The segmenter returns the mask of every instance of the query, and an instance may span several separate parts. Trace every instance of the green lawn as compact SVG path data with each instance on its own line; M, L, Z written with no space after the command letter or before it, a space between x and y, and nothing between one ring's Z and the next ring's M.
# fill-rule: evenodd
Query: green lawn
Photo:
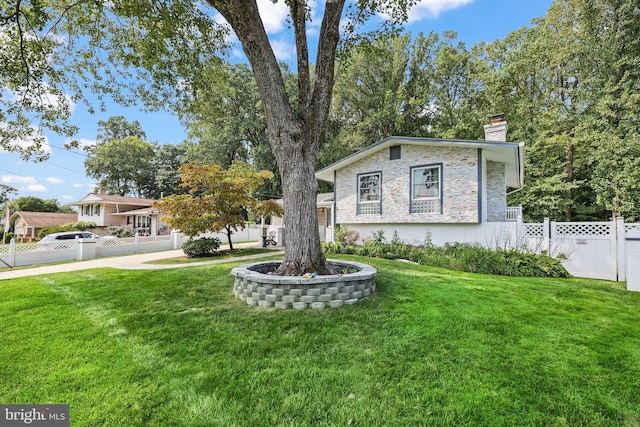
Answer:
M92 270L0 282L0 403L70 403L72 426L272 426L569 425L640 426L640 294L625 291L624 284L590 280L512 278L453 272L391 261L344 257L370 263L378 269L378 294L360 304L324 311L278 311L250 308L232 296L231 264L153 271Z
M172 258L167 258L149 262L149 264L188 264L232 258L244 256L263 254L266 256L273 252L279 252L279 249L261 248L239 248L232 251L226 249L222 249L216 252L216 254L204 257L190 257L186 255Z

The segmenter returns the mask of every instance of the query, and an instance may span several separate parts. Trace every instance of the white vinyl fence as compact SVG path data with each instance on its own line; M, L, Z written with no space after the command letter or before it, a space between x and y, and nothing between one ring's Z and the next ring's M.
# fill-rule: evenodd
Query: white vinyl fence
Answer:
M633 230L640 230L640 224L625 224L623 219L618 217L616 221L602 222L554 222L547 219L542 223L522 223L522 241L528 248L537 252L544 251L552 256L566 258L562 263L570 274L577 277L601 279L615 281L626 281L627 262L640 263L640 259L627 259L627 234Z
M17 244L13 239L9 245L0 245L0 267L14 267L75 260L82 260L110 256L116 256L135 253L158 251L164 250L179 249L188 239L185 235L173 230L170 235L156 236L137 236L129 238L107 239L81 239L61 241L53 246L40 246L36 243ZM256 226L249 226L244 229L232 234L232 242L260 241L261 229ZM226 244L228 240L226 235L221 233L210 233L198 237L218 237L222 244Z

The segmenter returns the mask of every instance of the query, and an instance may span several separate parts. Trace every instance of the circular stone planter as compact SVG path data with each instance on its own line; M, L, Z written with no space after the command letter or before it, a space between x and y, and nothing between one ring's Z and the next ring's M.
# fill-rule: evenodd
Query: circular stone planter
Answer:
M250 306L273 307L280 309L319 309L339 307L348 304L354 304L361 301L375 291L375 281L376 269L368 265L359 263L334 260L326 260L333 265L353 269L359 269L354 273L317 276L313 278L304 278L300 276L284 276L270 275L265 273L273 271L280 265L281 261L262 262L244 265L233 269L231 274L235 276L234 289L234 294Z

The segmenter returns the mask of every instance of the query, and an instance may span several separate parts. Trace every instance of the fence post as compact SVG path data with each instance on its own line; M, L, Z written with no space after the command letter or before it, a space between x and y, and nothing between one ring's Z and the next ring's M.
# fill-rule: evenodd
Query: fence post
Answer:
M514 248L517 248L525 245L524 226L523 224L522 215L521 214L518 214L516 220L516 234L515 239Z
M10 239L9 258L9 264L12 268L15 267L16 263L16 243L15 238Z
M178 237L179 233L177 230L173 229L171 232L171 249L177 249L179 248L178 243Z
M615 223L617 246L616 256L617 260L617 280L621 282L626 281L626 252L627 248L626 239L626 234L624 222L624 217L617 217Z
M547 254L551 254L551 237L550 226L551 226L549 218L544 218L543 225L543 246L547 252Z

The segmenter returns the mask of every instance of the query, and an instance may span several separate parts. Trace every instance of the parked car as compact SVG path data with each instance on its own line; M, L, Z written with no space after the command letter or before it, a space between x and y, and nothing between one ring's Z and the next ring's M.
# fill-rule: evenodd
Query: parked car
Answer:
M37 244L38 249L57 249L70 248L69 244L77 238L83 239L90 238L105 240L114 240L118 238L114 236L103 236L95 233L84 231L71 231L69 232L62 232L49 234L43 237Z

